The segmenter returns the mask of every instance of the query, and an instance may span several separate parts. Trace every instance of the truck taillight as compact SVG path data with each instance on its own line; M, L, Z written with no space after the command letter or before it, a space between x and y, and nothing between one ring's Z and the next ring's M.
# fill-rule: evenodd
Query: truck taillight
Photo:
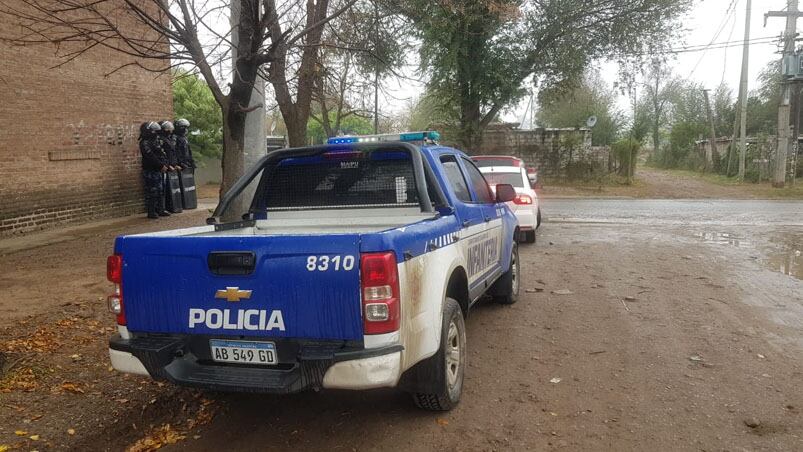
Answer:
M518 194L514 200L513 199L514 204L521 205L532 205L533 203L533 199L529 195L523 194Z
M383 334L398 331L400 323L400 309L398 273L395 252L369 253L362 254L360 263L364 329L364 334Z
M122 280L122 256L118 255L112 255L107 258L107 279L114 284L114 293L107 297L107 302L110 312L116 315L118 325L125 325L126 321L124 312L122 290L121 286Z

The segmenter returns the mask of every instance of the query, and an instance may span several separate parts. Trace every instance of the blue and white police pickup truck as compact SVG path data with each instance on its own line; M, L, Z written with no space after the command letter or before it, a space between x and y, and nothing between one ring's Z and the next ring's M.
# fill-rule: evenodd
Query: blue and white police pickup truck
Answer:
M512 186L498 185L494 195L479 170L464 152L435 144L437 132L417 132L392 136L336 137L326 145L278 150L266 155L231 188L205 226L117 237L106 274L116 287L108 302L119 326L109 345L112 365L120 371L210 390L285 393L321 388L362 389L396 386L410 393L418 406L432 410L449 410L459 402L467 359L465 319L472 305L487 294L500 303L514 303L518 297L520 273L517 246L517 219L505 203L517 196Z

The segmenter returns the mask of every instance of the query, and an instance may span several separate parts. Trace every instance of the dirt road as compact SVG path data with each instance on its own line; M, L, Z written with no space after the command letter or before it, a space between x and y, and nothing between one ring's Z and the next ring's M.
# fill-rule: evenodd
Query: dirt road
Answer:
M109 372L104 356L106 331L87 331L87 322L98 321L95 330L113 326L97 298L104 293L102 261L114 231L98 232L96 240L74 240L0 257L0 269L26 267L26 274L3 272L4 306L20 302L27 290L37 294L37 309L0 320L0 348L9 360L23 359L13 373L34 368L35 389L0 392L0 443L27 449L63 448L119 450L148 435L157 444L173 442L166 450L544 450L803 450L803 287L800 252L803 247L803 202L762 202L760 215L733 216L752 207L738 202L706 201L694 206L687 201L558 200L544 204L546 219L537 244L521 248L524 270L522 299L514 306L480 305L468 319L469 364L462 403L451 413L435 414L417 411L405 395L389 389L358 393L326 391L281 397L206 393L180 390ZM22 354L13 340L29 338L31 331L66 319L78 319L59 328L70 336L53 349L42 345ZM84 392L73 391L63 383L77 383ZM72 361L75 346L85 363ZM95 256L84 261L61 256Z

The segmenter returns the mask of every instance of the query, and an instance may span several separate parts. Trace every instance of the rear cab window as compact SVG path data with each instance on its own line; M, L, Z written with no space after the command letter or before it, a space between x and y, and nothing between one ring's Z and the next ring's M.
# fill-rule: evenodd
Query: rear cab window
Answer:
M368 207L408 207L419 206L419 198L416 186L412 160L407 152L381 150L372 152L328 152L319 156L286 158L265 170L254 206L255 210L268 211Z
M489 185L509 184L517 188L525 188L524 179L520 171L515 172L482 172Z

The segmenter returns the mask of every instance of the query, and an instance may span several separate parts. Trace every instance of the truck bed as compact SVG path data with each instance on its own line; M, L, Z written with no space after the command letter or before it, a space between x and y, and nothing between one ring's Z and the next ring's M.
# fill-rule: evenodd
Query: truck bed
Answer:
M213 226L206 226L142 234L136 236L220 236L266 236L289 235L316 235L354 233L360 234L380 232L397 228L434 218L437 214L423 213L417 208L341 209L290 211L277 211L268 213L269 219L257 220L254 226L216 231Z

